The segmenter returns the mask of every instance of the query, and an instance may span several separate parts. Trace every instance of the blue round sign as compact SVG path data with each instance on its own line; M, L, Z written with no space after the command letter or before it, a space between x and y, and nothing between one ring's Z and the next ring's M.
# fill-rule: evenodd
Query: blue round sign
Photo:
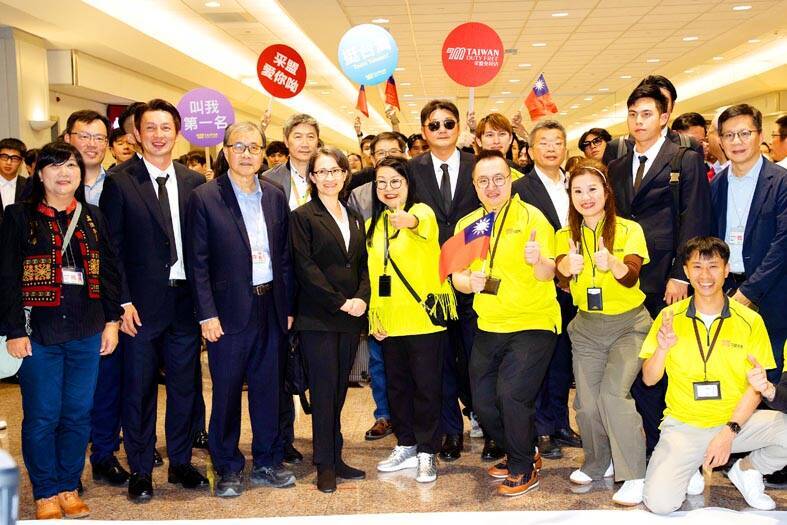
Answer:
M386 29L374 24L364 24L353 27L345 33L340 42L338 50L338 58L341 69L353 82L365 85L375 85L386 81L393 74L398 62L398 47L393 37Z

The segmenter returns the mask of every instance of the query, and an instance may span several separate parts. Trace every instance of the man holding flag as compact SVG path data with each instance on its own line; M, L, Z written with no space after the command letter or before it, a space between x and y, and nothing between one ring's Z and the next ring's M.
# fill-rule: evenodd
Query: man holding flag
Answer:
M460 292L474 294L473 308L478 315L478 327L471 352L470 373L474 408L486 433L506 451L507 458L489 469L489 475L504 480L497 492L505 496L519 496L537 487L540 459L533 447L535 400L551 357L562 324L553 281L554 275L554 230L540 210L511 195L511 171L500 151L483 151L476 157L472 183L483 206L460 219L455 230L459 234L446 242L441 252L441 276L451 272L454 286ZM483 249L484 240L465 242L467 225L473 225L476 230L492 228L487 250Z

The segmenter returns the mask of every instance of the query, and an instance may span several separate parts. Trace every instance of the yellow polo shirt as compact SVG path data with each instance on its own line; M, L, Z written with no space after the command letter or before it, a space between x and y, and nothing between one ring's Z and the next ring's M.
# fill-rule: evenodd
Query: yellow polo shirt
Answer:
M501 280L497 295L475 293L473 306L478 315L478 327L486 332L508 333L526 330L546 330L560 333L561 325L560 310L553 281L540 281L535 278L533 267L524 261L525 246L532 230L536 230L536 239L540 244L542 257L554 258L554 231L545 216L536 208L520 200L515 194L496 216L487 261L476 260L469 268L473 271L481 271L482 266L487 275ZM459 220L454 231L458 232L488 213L482 206ZM497 242L497 248L494 258L490 263L492 252Z
M599 245L599 239L603 234L603 219L594 230L582 224L581 239L579 247L584 257L584 269L577 277L570 280L570 288L574 303L579 309L585 312L613 315L627 312L642 305L646 296L640 289L638 281L633 287L625 287L617 281L611 271L603 272L593 266L593 256ZM626 255L637 255L643 258L643 265L650 262L643 230L638 223L616 216L614 248L606 247L621 262ZM556 256L569 254L569 241L572 232L568 226L557 231L555 243ZM602 310L588 310L587 301L587 289L592 287L602 288Z
M664 416L670 416L684 423L703 428L718 426L728 422L748 386L747 373L752 367L746 356L751 353L765 369L776 368L770 342L763 320L759 314L733 300L725 298L725 306L719 318L713 321L709 332L701 318L696 313L692 296L668 307L674 311L673 327L677 338L677 344L669 350L665 363L668 383ZM707 381L720 381L720 400L695 400L693 383L704 381L703 364L698 347L693 325L695 319L705 355L722 318L723 322L714 350L707 362ZM652 356L658 347L657 334L661 327L663 310L653 324L640 353L641 358L646 359Z

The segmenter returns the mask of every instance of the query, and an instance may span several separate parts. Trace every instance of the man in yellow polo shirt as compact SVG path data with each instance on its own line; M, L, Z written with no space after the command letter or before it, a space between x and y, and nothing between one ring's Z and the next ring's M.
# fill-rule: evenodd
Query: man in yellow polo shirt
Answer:
M474 408L486 433L507 452L507 460L489 469L490 476L505 479L498 489L499 495L518 496L538 487L538 474L534 464L539 462L534 450L534 428L535 400L551 357L561 325L560 311L553 282L554 274L554 231L545 217L538 209L511 195L511 171L501 152L484 150L477 156L472 181L483 206L458 221L457 232L491 212L495 211L489 254L486 260L473 263L468 269L452 274L453 286L462 293L475 293L473 306L478 316L478 328L471 353L470 374Z
M642 372L645 385L656 384L666 372L669 378L661 437L652 455L645 477L644 503L653 513L666 514L681 508L691 480L700 466L711 469L726 464L731 453L752 452L748 456L736 462L727 475L751 507L763 510L775 509L775 502L765 493L762 476L778 470L787 464L787 417L780 412L756 409L761 400L760 393L749 385L747 377L752 361L761 363L766 370L776 367L764 321L758 314L724 295L723 284L729 272L729 248L722 240L712 237L696 237L686 243L683 254L684 270L694 290L694 295L664 309L654 322L640 354L644 360Z

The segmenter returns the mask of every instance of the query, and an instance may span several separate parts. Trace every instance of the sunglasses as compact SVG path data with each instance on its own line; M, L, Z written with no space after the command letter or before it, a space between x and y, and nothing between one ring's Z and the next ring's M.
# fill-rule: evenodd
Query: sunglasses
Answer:
M591 140L587 140L580 143L580 148L583 150L591 146L591 145L595 146L599 146L603 142L604 142L603 138L599 137L597 137Z
M447 119L441 123L442 125L446 130L450 130L454 129L457 123L454 119ZM441 121L432 121L427 124L427 128L432 132L436 132L440 129Z

